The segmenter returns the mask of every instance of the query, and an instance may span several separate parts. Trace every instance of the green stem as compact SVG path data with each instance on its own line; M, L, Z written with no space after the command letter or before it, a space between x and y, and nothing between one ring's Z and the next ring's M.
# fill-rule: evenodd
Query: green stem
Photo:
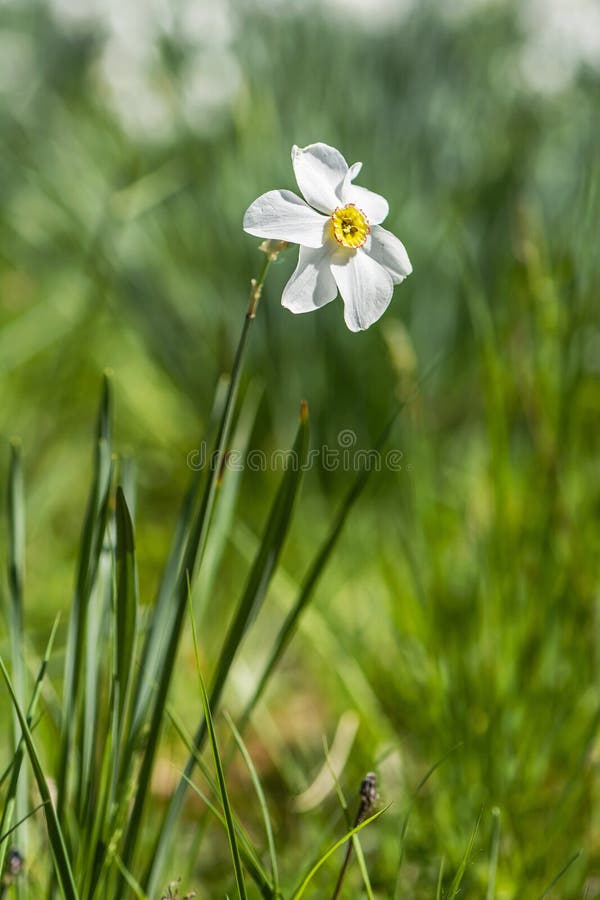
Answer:
M249 301L231 372L231 378L211 458L218 462L209 466L206 484L196 519L187 542L184 559L177 585L177 611L170 637L164 665L158 683L158 691L154 704L149 733L151 737L146 747L138 779L138 789L129 821L122 858L124 865L130 869L141 828L144 807L158 744L161 723L174 668L186 607L189 586L198 561L202 556L220 477L220 464L229 439L249 334L254 319L271 258L267 255L257 278L252 280ZM160 829L147 880L151 885L155 885L168 849L172 832L182 804L185 791L181 783L170 803Z

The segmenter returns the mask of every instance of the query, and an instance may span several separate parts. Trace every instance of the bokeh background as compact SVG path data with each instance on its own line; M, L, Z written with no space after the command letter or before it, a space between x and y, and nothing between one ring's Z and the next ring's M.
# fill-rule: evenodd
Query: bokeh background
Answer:
M501 813L497 898L537 897L574 854L582 850L552 897L600 896L599 758L600 670L598 570L600 494L599 152L600 8L594 0L509 2L408 0L230 0L0 0L0 433L5 450L14 434L22 439L27 478L28 628L32 646L42 649L56 610L69 608L77 543L91 466L91 437L102 373L109 368L116 395L116 446L134 461L142 600L150 603L189 471L187 457L204 434L220 377L229 370L246 305L249 280L262 264L256 241L241 231L243 211L258 194L275 187L295 189L289 148L324 140L365 165L360 181L390 199L387 227L404 240L415 268L382 320L363 335L346 331L339 300L314 315L294 317L279 305L280 292L295 263L295 250L284 253L269 273L243 380L249 446L268 452L291 445L301 399L310 405L313 447L338 447L340 431L353 431L357 448L370 448L398 405L406 404L388 444L404 454L401 471L373 473L296 639L258 711L249 743L274 810L284 872L294 873L342 827L335 793L313 784L324 762L322 735L338 744L345 792L352 797L365 771L376 767L388 813L363 839L373 882L380 897L392 896L403 819L421 777L452 750L414 801L398 896L433 897L442 857L449 884L481 813L464 889L469 898L485 895L495 808ZM315 465L306 476L295 524L265 610L245 649L226 702L233 715L242 705L258 663L355 474ZM226 554L214 562L197 599L205 664L210 672L228 616L238 596L280 473L246 471L240 481ZM229 878L226 843L218 831L192 859L184 821L177 869L202 896L215 896ZM193 661L189 646L183 648L174 703L194 723L200 714L198 696L189 690ZM172 786L185 752L168 736L154 787L157 805ZM241 769L232 791L240 817L251 825L260 818Z

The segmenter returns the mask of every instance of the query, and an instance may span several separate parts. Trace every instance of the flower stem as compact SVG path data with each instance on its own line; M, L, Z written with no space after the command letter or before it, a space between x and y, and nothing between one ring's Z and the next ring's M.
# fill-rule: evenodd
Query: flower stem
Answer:
M251 280L251 287L247 310L232 367L228 390L214 445L213 459L222 460L229 438L250 329L255 318L264 282L273 257L267 254L257 278ZM177 819L181 810L188 783L185 776L191 777L195 761L192 755L168 806L160 828L145 880L148 895L153 897L167 855ZM187 555L185 569L190 580L202 555L221 472L219 465L209 467L206 486L197 525L190 537L190 551ZM162 717L166 701L167 689L171 679L182 620L178 620L175 630L173 646L167 655L168 670L161 678L161 697L155 708L155 715ZM144 759L144 775L149 779L156 749L156 745L150 758ZM131 860L133 847L126 841L127 861ZM181 610L185 610L185 603L181 603ZM188 595L186 589L183 598Z

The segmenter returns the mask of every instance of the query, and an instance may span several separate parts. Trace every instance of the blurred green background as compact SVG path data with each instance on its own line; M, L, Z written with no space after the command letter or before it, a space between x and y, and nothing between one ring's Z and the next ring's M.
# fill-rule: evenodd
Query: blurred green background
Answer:
M377 768L382 799L394 805L363 839L373 882L381 897L391 896L399 854L401 821L425 771L455 747L415 800L400 877L401 896L433 897L442 856L449 882L482 813L463 895L482 898L488 878L493 807L501 810L497 898L536 898L574 853L582 849L552 897L600 897L598 516L600 512L599 136L600 12L594 2L298 2L175 0L0 0L0 436L22 438L27 479L29 635L40 651L57 608L68 612L77 542L90 472L91 436L102 371L110 368L116 395L116 445L136 462L138 547L143 602L150 603L188 473L187 458L205 432L218 379L229 370L245 309L249 280L262 264L256 241L241 231L243 211L258 194L276 187L295 189L289 148L323 140L364 165L361 182L390 199L387 227L405 241L414 269L383 319L363 335L346 331L339 300L314 315L294 317L278 304L297 251L285 252L269 274L245 369L246 408L257 408L250 446L268 451L291 444L301 398L310 404L313 447L337 447L340 431L353 430L357 447L370 448L398 403L407 402L389 444L403 453L402 471L373 473L307 617L260 709L250 745L275 810L283 869L292 873L342 828L334 792L296 803L324 763L322 736L338 736L347 760L340 779L351 797L366 770ZM307 474L292 536L259 626L251 637L226 702L235 716L263 652L354 475L317 466ZM199 636L209 670L229 611L238 596L279 474L244 472L227 552L214 574ZM227 874L227 848L217 835L196 860L188 858L183 827L181 868L201 896L215 896ZM201 706L188 687L193 664L189 646L183 650L175 706L195 723ZM155 793L169 791L184 749L166 741ZM251 824L260 819L242 772L232 790L240 817ZM357 871L351 873L347 896L361 889Z

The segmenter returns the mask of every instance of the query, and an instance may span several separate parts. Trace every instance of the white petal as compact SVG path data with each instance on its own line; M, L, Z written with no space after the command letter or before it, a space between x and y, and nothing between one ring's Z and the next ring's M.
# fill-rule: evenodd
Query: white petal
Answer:
M365 188L351 184L342 188L342 201L344 205L352 203L362 211L366 216L371 225L376 225L384 221L389 212L389 206L387 200L383 197Z
M412 271L412 267L406 250L402 242L393 234L380 226L374 226L364 247L365 252L388 270L392 277L394 284L400 284Z
M379 319L389 304L393 293L392 277L388 271L361 249L354 252L335 254L331 265L331 269L343 300L345 309L344 318L349 329L353 331L364 330Z
M282 300L282 305L296 314L316 310L333 300L337 295L337 286L330 269L331 257L330 250L326 247L315 249L300 247L298 264L295 270L283 291Z
M296 180L303 195L310 205L326 214L330 214L334 209L340 205L340 198L339 191L348 170L348 166L343 156L338 150L323 143L316 143L301 149L295 145L292 149L292 159Z
M255 236L283 240L315 248L322 246L325 239L325 227L329 220L315 211L294 193L284 190L275 190L263 194L253 202L244 215L243 227L246 232Z
M349 169L345 177L340 190L340 198L343 204L352 203L364 212L371 225L377 225L387 217L389 210L389 205L385 198L365 188L352 184L353 180L359 173L362 167L362 163L355 163Z

